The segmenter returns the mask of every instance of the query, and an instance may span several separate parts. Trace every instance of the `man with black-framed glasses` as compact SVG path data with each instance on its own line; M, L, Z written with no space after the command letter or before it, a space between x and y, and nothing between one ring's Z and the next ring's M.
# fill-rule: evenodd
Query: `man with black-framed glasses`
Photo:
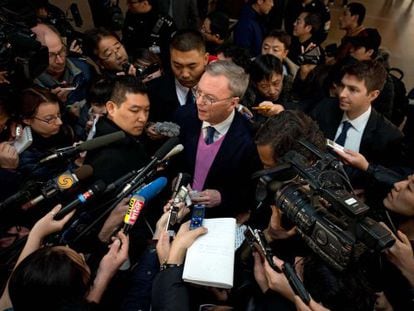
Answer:
M235 108L246 90L248 82L248 76L242 68L229 61L217 61L209 64L201 78L195 91L195 97L196 105L185 105L178 108L176 121L181 127L180 139L184 147L181 165L182 171L189 172L193 177L191 188L199 193L192 198L194 204L204 204L206 208L206 217L239 217L253 206L253 186L250 175L259 168L259 160L248 123L240 114L236 113Z
M76 118L79 116L79 110L86 102L87 91L89 87L91 79L91 67L82 59L68 56L68 49L64 43L59 33L51 26L44 24L39 24L31 30L37 35L37 40L48 48L49 52L49 65L46 71L34 80L34 83L44 88L50 89L52 93L56 94L60 100Z

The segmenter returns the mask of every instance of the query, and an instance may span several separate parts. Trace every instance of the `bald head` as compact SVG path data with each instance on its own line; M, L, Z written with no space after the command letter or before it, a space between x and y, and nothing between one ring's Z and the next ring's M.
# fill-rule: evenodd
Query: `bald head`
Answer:
M48 48L49 52L49 64L47 72L56 79L60 78L63 74L65 69L66 63L66 48L59 33L52 27L45 24L40 23L31 29L36 35L37 39L40 43Z

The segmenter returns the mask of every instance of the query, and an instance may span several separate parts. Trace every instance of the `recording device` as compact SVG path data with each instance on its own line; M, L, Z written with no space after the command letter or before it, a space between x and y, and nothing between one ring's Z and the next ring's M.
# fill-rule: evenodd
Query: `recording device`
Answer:
M261 257L268 262L272 269L279 273L283 272L288 280L290 285L293 290L301 299L307 306L310 301L310 296L304 285L297 275L293 267L287 262L284 263L281 270L274 264L273 259L273 253L264 236L261 230L255 229L254 230L248 226L244 234L249 245L252 250L258 251Z
M253 178L259 178L256 195L262 200L269 196L273 199L276 206L281 209L288 219L296 225L297 231L308 246L332 267L340 271L346 268L350 262L356 262L362 254L369 250L380 252L392 246L395 241L389 232L377 222L367 216L369 208L354 195L341 162L331 154L322 152L309 142L298 141L318 158L311 166L302 155L295 151L291 150L282 158L283 165L275 168L254 173ZM297 175L295 179L286 181L286 175ZM326 204L322 205L322 198Z
M331 148L336 150L344 152L344 147L329 139L326 139L326 145Z
M189 191L187 187L191 180L191 176L186 173L179 173L176 179L176 181L173 187L172 204L170 209L166 227L166 230L171 237L175 235L174 227L176 224L178 219L178 215L179 209L178 204L184 203L188 206L191 205L191 200L189 200Z
M130 199L129 203L129 207L124 219L123 233L127 234L135 223L139 216L143 208L145 203L153 198L160 193L167 183L167 179L164 177L159 177L139 190L134 193Z
M0 71L8 71L8 78L11 83L11 87L15 86L19 89L30 85L33 79L40 75L49 66L48 49L36 40L36 35L29 29L37 24L36 16L30 0L0 0Z
M106 186L104 182L100 180L97 181L97 182L92 185L90 189L83 193L78 195L76 199L64 207L61 208L58 213L54 216L53 220L60 220L75 209L79 204L84 204L96 196L104 192Z
M197 229L195 228L201 227L204 219L205 213L205 205L201 204L198 204L193 206L193 209L191 217L190 226L190 230Z
M161 135L168 137L174 137L179 136L180 132L180 127L178 124L171 122L158 122L153 125L153 127L154 131Z
M122 130L117 132L95 138L82 143L77 145L59 149L55 151L55 153L45 158L41 159L39 163L44 163L53 160L62 158L66 158L74 156L81 152L86 151L94 150L125 138L125 134Z
M46 182L45 186L42 186L40 190L41 194L22 205L22 209L26 210L35 206L44 200L49 199L55 196L59 193L64 192L72 188L79 183L80 180L84 180L92 176L93 172L93 168L89 165L85 165L72 172L68 170L54 178Z
M319 46L317 46L310 50L309 50L302 54L298 56L298 65L310 64L317 65L322 63L323 61L323 55L321 51Z
M141 184L150 176L154 173L154 168L160 163L166 161L169 157L175 155L177 152L173 150L183 149L179 148L179 139L176 137L174 137L169 139L157 150L149 163L139 171L137 175L130 181L128 182L117 196L117 198L120 198L127 194L137 185Z
M32 134L30 126L26 126L22 131L21 129L20 135L16 135L17 136L16 139L13 143L13 145L18 153L20 154L25 150L32 144L33 140ZM17 134L17 129L22 128L18 127L16 129L16 134Z
M143 80L150 75L160 70L161 69L160 64L156 63L153 63L145 67L143 66L135 66L133 65L136 70L136 77L142 80ZM123 72L126 74L128 74L130 66L132 65L132 64L128 62L123 64L122 63Z

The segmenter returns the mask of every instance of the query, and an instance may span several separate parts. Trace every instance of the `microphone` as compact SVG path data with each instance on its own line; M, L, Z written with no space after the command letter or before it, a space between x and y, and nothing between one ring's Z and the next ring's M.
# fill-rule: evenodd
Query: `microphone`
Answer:
M117 196L118 199L123 196L134 186L143 182L148 174L158 162L163 161L167 154L172 151L172 149L178 145L179 141L178 137L174 137L169 139L157 150L149 163L139 171L139 173L129 182L125 186L122 190Z
M30 181L24 185L23 189L10 196L0 203L0 212L3 212L3 208L4 209L8 206L17 202L19 202L30 199L32 197L33 193L37 192L40 185L40 182Z
M185 201L186 197L187 197L188 191L187 187L191 181L191 175L187 173L182 173L180 172L177 176L173 185L172 193L172 197L173 203L174 205Z
M175 146L171 151L167 153L161 161L165 161L179 153L183 151L184 150L184 146L181 144L179 144Z
M41 159L39 163L44 163L56 159L70 157L84 151L90 151L110 144L125 138L125 134L122 130L117 132L95 138L84 142L78 145L64 148L56 150L55 153L45 158Z
M188 207L191 203L191 200L189 198L189 191L187 187L191 180L192 179L190 175L186 173L179 173L177 176L173 185L172 200L172 204L169 212L166 229L170 237L174 236L175 232L174 231L174 227L177 222L179 209L177 205L182 202L185 202Z
M127 234L135 223L139 216L145 204L145 202L150 200L160 193L167 183L167 178L163 177L159 177L139 190L134 193L129 202L129 208L124 218L123 233Z
M41 187L41 194L33 199L25 203L22 207L23 211L33 207L44 200L44 199L48 199L53 197L59 193L69 189L78 184L79 180L84 180L92 176L93 172L92 166L88 165L84 165L72 172L68 170L56 177L48 181L45 186Z
M89 200L97 195L101 193L105 190L106 186L104 182L100 180L99 180L91 186L91 188L82 194L79 194L76 199L64 207L54 216L54 220L60 220L65 216L71 212L73 210L80 204L84 204Z

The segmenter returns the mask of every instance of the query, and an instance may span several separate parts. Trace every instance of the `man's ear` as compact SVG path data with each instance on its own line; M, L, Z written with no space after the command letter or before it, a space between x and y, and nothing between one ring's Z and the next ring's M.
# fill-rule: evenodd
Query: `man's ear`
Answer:
M106 106L107 113L109 117L113 117L113 115L115 111L117 108L117 106L115 102L111 101L107 101L105 106Z
M209 58L209 54L207 51L204 56L204 61L203 59L204 63L204 66L207 66Z
M372 90L374 91L369 92L368 96L370 99L372 103L379 95L380 94L380 90Z
M29 118L25 118L22 120L25 125L31 126L33 120Z
M371 59L373 54L374 54L374 50L372 49L368 49L370 50L366 50L366 53Z

